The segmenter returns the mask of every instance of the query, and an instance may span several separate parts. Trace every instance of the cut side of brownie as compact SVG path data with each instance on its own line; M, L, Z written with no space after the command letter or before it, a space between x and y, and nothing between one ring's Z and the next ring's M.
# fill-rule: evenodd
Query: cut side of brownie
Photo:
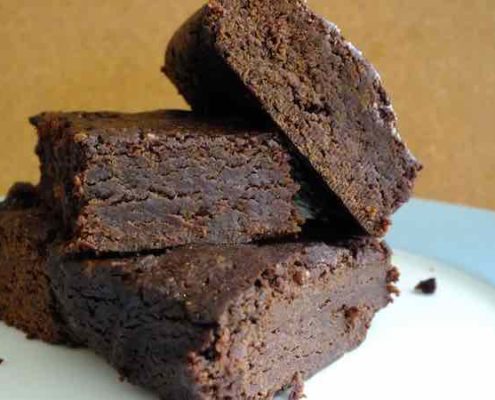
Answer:
M130 381L154 390L164 399L270 399L279 391L292 385L295 375L306 379L357 346L364 340L374 314L390 302L391 277L397 276L390 264L390 253L384 245L374 241L360 240L335 245L307 242L264 245L213 246L209 245L187 246L170 250L160 256L153 255L130 258L89 260L60 260L54 255L50 268L56 294L74 337L102 355Z
M390 224L390 215L409 199L420 165L407 149L397 130L397 119L377 71L352 44L344 39L337 27L312 12L303 0L212 0L178 31L168 46L164 71L195 111L211 114L242 114L250 116L263 113L276 123L305 160L341 200L349 211L371 235L382 236Z
M305 178L304 167L298 166L296 158L280 144L276 132L258 129L238 120L210 120L182 111L157 111L137 114L109 113L45 113L31 119L39 134L38 154L41 160L41 194L46 204L52 207L55 215L63 219L67 238L71 243L73 251L118 252L133 252L166 248L190 243L237 244L261 239L293 235L299 232L306 218L325 220L335 228L359 231L359 226L344 213L338 200L311 182L312 177Z
M0 207L0 320L25 332L29 337L43 340L50 343L56 343L67 342L63 324L58 312L52 294L47 269L48 246L52 241L57 232L57 225L46 219L46 215L39 206L38 196L35 188L28 184L17 184L11 190L6 200Z

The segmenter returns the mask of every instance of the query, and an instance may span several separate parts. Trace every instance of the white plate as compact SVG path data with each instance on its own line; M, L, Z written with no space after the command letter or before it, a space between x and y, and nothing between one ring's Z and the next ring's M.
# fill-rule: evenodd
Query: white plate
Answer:
M471 274L479 272L481 276L493 276L493 271L483 274L477 261L464 268L467 273L450 264L398 251L394 259L395 264L401 266L402 278L399 286L403 294L394 304L378 314L363 345L317 375L306 383L305 391L308 400L348 399L495 399L495 390L493 382L495 358L495 287ZM25 340L20 332L0 324L0 355L5 361L0 367L0 400L81 400L104 399L134 400L157 399L154 395L119 381L117 373L88 351L68 349ZM438 292L432 296L417 295L412 290L419 280L435 276L438 281ZM392 244L405 248L400 242L416 244L425 237L402 238L401 233L395 232L391 238ZM425 206L417 202L408 209L421 214L424 222ZM442 241L460 232L449 232L443 227ZM404 221L410 228L401 230L402 234L419 229ZM465 254L467 250L458 244L452 251ZM425 218L429 221L430 246L433 239L430 218ZM456 256L450 253L436 257L445 259ZM410 215L404 214L398 218L408 219ZM493 214L485 213L485 217L493 218ZM483 262L493 253L486 253Z

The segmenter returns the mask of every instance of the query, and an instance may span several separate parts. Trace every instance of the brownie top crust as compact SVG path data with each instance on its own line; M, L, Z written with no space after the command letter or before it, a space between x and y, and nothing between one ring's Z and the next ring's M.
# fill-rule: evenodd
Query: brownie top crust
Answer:
M213 245L187 246L170 250L161 255L153 255L120 259L65 260L62 268L66 274L71 274L71 268L78 270L83 269L85 275L99 277L105 276L120 277L129 287L140 288L141 293L151 296L156 294L171 301L170 308L176 317L200 324L217 323L231 302L247 290L267 282L276 287L279 281L281 285L301 286L306 278L318 277L323 269L334 272L339 269L387 262L390 257L390 251L386 245L377 241L365 239L357 239L330 245L319 242L292 242L270 245L211 246ZM306 271L306 276L298 275L287 279L288 265L302 265ZM278 287L283 292L287 287Z
M38 128L38 132L42 136L44 131L53 131L58 128L64 130L65 134L80 135L74 139L84 140L85 136L95 132L122 137L139 133L145 134L149 131L153 131L174 136L190 135L205 136L222 136L227 133L232 134L258 135L270 133L274 128L264 129L244 119L232 117L226 118L206 118L187 111L175 110L158 110L149 112L131 113L125 113L105 111L99 112L45 112L30 118L31 124Z
M40 202L38 188L33 185L29 183L23 182L18 182L13 185L9 190L7 195L4 201L0 203L0 211L9 211L29 209L38 206Z
M11 235L14 240L8 244L16 254L15 247L21 246L21 242L25 244L30 242L38 244L32 246L32 250L44 256L49 252L48 248L55 240L60 229L60 221L48 215L40 195L39 187L30 183L22 182L18 182L11 187L4 201L0 203L0 233L6 237Z

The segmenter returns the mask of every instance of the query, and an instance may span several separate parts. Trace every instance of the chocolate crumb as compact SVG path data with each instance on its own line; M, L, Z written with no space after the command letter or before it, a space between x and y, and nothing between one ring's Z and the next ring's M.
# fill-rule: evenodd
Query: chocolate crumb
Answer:
M308 277L309 273L308 271L302 272L304 271L298 271L294 274L293 278L296 283L301 286L303 286L305 283Z
M294 376L292 380L292 387L288 400L299 400L306 397L304 394L304 381L303 381L301 373L297 372Z
M398 269L395 267L394 267L388 271L387 274L387 283L393 283L398 282L400 277L400 273Z
M354 328L359 317L360 313L359 309L357 307L353 306L345 309L345 316L347 323L350 328Z
M118 370L118 378L119 382L123 383L127 381L128 371L124 368Z
M437 285L436 280L435 278L432 278L419 282L417 286L415 287L415 291L424 294L431 295L435 293L437 289Z
M4 359L2 358L0 358L0 365L4 363Z
M395 294L393 295L399 296L400 294L400 290L394 284L390 283L388 284L387 285L387 289L390 294Z

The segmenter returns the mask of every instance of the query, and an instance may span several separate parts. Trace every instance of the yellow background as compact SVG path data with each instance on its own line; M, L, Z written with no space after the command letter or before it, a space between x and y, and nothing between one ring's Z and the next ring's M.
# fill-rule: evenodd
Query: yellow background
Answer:
M495 208L495 0L312 0L309 4L323 15L339 24L347 38L357 45L379 69L392 96L399 115L402 135L426 167L415 193L420 196L484 207ZM4 193L15 180L38 180L38 164L33 152L36 137L26 121L27 117L43 110L97 110L101 109L136 110L185 106L173 87L159 72L165 44L179 24L203 3L198 0L0 0L0 193Z

